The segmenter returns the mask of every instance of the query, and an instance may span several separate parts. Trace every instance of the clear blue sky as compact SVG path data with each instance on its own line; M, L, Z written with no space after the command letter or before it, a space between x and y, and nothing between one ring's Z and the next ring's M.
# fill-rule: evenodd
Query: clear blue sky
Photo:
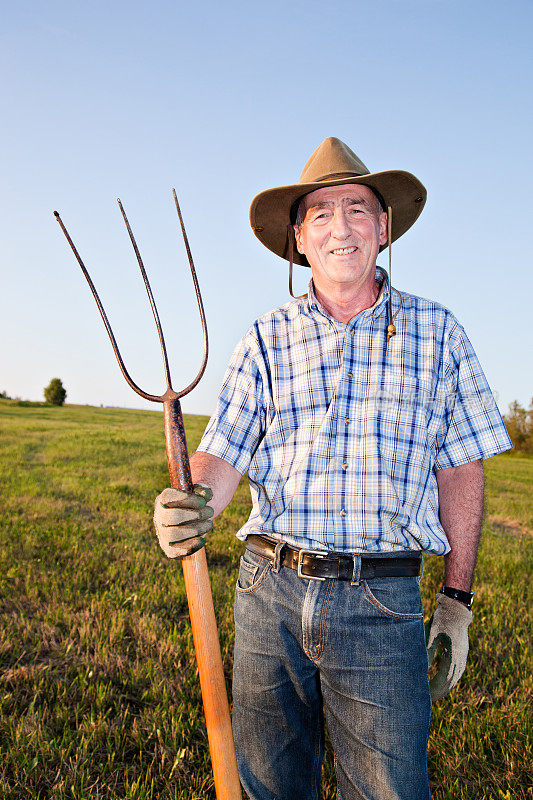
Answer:
M121 197L142 251L164 323L176 387L189 383L200 357L199 325L170 191L177 188L205 300L211 339L211 355L205 379L183 405L188 412L210 413L232 348L255 317L287 300L287 265L255 240L248 223L249 201L261 189L296 181L308 156L327 135L346 141L372 170L399 168L414 172L428 188L428 203L418 222L393 248L393 280L397 287L440 301L453 310L471 338L502 410L515 398L526 404L533 393L531 300L532 56L533 3L529 0L343 0L327 2L135 2L19 2L3 6L0 55L2 86L0 229L2 285L0 293L0 388L15 396L42 400L42 389L54 375L62 378L71 402L148 408L124 383L86 284L51 212L58 208L99 288L134 380L153 393L163 392L163 377L154 329L134 257L115 200ZM297 289L303 289L310 273L297 267Z

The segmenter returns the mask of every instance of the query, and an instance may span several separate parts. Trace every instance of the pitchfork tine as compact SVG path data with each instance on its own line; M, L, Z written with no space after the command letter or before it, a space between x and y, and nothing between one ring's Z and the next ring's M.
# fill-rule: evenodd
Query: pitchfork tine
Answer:
M204 357L199 371L196 377L185 389L178 393L178 397L182 397L187 394L197 385L204 373L208 359L209 349L207 328L204 309L201 295L194 264L186 232L175 189L172 190L176 208L189 261L191 273L195 289L202 327L204 344Z
M116 198L134 250L143 279L152 310L160 342L163 358L167 390L166 394L158 396L146 393L133 381L126 369L105 311L91 278L58 212L53 212L81 268L93 294L108 334L120 368L127 382L134 391L145 399L156 402L164 402L168 398L174 398L178 399L189 393L199 382L205 370L208 357L208 335L204 309L196 273L188 240L176 194L175 189L172 189L174 199L180 223L192 275L202 326L204 349L203 359L198 373L192 382L184 389L178 392L173 389L172 384L165 341L156 305L146 271L133 233L120 199Z
M104 308L91 278L70 236L58 212L54 211L55 216L79 264L88 283L95 300L113 348L116 357L123 375L127 382L134 391L145 399L157 402L163 402L163 398L158 396L151 395L143 391L131 378L125 366Z
M125 212L122 204L120 198L116 198L133 247L137 258L138 263L143 279L152 310L160 342L163 357L167 388L172 389L171 379L165 342L155 301L151 289L144 265L135 239Z

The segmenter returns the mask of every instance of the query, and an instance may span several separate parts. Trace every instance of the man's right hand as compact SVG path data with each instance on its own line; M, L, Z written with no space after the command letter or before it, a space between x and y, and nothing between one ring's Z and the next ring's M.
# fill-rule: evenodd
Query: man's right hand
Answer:
M195 552L205 545L204 535L212 530L213 524L210 518L214 515L213 509L206 504L212 497L212 492L210 488L202 484L195 484L191 492L173 488L167 488L155 499L154 524L159 544L166 555L170 558L182 558Z

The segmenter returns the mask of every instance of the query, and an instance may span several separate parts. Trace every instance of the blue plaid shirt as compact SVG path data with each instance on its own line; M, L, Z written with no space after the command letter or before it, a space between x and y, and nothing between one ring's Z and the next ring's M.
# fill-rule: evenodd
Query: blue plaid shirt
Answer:
M376 278L382 285L377 302L345 324L333 319L316 300L311 280L307 297L290 302L259 318L240 341L229 363L217 405L198 449L223 459L243 474L248 470L253 506L249 519L237 534L242 539L256 532L301 548L352 553L411 551L444 554L450 549L438 516L438 494L435 471L490 457L512 446L501 417L476 356L466 334L451 312L437 303L401 292L401 303L393 291L393 313L400 306L395 322L398 334L387 345L387 305L389 293L386 273L377 267Z

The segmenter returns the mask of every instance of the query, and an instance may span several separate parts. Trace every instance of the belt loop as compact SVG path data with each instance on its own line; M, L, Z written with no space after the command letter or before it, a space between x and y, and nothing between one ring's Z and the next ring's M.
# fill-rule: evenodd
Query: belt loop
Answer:
M353 555L353 572L351 582L351 586L358 586L360 582L361 566L361 555Z
M285 546L285 542L279 541L275 546L273 562L272 572L278 574L281 567L281 557L282 551Z
M421 570L419 576L417 576L417 580L420 586L424 572L425 562L423 556L421 556Z

